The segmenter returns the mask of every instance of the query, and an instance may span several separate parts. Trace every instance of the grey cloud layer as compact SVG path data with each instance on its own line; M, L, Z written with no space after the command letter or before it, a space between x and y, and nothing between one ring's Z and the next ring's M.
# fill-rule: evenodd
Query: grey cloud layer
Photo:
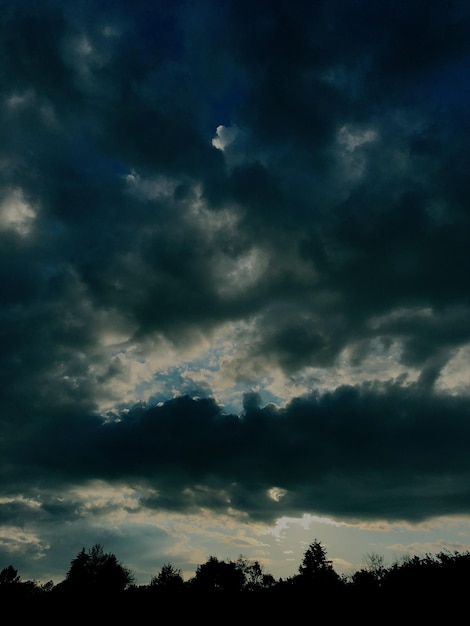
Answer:
M5 458L6 463L15 461L15 480L18 485L38 473L57 487L91 481L97 477L119 484L123 481L149 488L157 494L149 500L143 497L141 505L158 509L190 512L202 507L222 512L247 513L251 518L271 522L281 514L300 516L305 509L351 519L374 518L421 520L436 515L470 512L469 474L467 449L470 407L468 401L453 397L432 397L417 384L405 389L400 385L391 383L338 388L334 392L295 399L282 410L270 404L262 408L258 394L246 394L244 412L240 417L224 414L213 400L179 397L153 408L137 407L129 412L124 420L103 424L96 418L54 427L47 435L47 445L35 442L15 448L15 459ZM281 490L282 498L269 497L272 489Z
M3 407L0 436L4 486L42 476L55 482L102 478L117 482L132 478L147 481L162 492L149 506L177 508L208 504L219 511L230 505L263 520L308 509L339 515L417 519L447 512L468 512L468 468L465 455L469 399L438 393L433 387L449 358L468 342L470 248L468 119L469 13L465 2L336 2L207 2L59 3L9 2L0 19L0 110L2 133L0 148L0 367ZM170 399L160 408L131 409L121 422L102 425L96 413L104 382L120 375L100 341L105 332L119 332L145 352L146 339L163 338L180 348L230 322L250 321L243 344L229 368L236 381L254 382L254 376L275 365L292 377L304 367L332 367L345 347L353 351L358 364L370 353L372 341L402 344L401 366L422 372L416 385L400 381L336 389L324 396L300 398L281 410L268 406L247 411L242 419L226 415L213 400ZM222 152L211 143L219 124L237 130ZM271 486L287 490L278 503L267 496ZM224 277L224 267L230 268L234 284Z

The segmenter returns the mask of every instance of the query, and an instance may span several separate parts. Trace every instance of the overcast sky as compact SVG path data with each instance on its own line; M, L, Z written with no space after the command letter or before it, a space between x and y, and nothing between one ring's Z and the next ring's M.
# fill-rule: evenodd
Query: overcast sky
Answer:
M470 6L466 1L286 0L59 1L0 0L0 400L0 569L12 564L24 579L61 581L78 551L99 543L133 571L143 585L167 562L190 576L209 557L258 559L275 578L296 573L306 545L318 538L339 571L356 571L365 553L394 554L470 549L470 176Z

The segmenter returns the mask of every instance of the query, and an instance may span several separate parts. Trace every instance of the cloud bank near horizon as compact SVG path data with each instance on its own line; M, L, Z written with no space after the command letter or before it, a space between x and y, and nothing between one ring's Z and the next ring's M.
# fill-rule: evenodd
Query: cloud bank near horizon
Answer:
M61 492L99 479L116 486L131 484L139 495L139 507L190 514L207 510L248 521L272 524L281 516L300 517L305 511L353 522L378 519L415 522L446 515L469 514L467 444L469 433L469 402L456 397L433 397L414 386L404 389L400 384L366 385L359 387L340 387L332 392L295 399L282 409L272 405L261 406L260 394L250 393L245 395L245 408L241 416L226 414L211 398L198 399L182 396L153 407L138 406L104 423L95 416L43 429L44 442L39 441L35 431L14 449L14 456L3 459L14 471L4 473L3 493L28 487L37 475L42 477L36 484Z

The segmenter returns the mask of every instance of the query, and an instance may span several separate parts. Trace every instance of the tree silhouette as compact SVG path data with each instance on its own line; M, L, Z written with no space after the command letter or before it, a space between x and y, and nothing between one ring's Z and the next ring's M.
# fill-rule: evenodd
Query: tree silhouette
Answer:
M8 566L0 571L0 586L4 586L16 584L20 583L20 577L17 570L11 565Z
M180 570L174 568L170 563L163 565L157 576L152 577L150 584L150 590L167 593L181 593L184 588L184 581Z
M341 578L335 571L332 565L332 561L327 559L327 553L321 542L315 539L309 546L305 552L301 563L298 570L299 572L298 576L294 578L294 584L298 587L311 591L313 590L333 592L337 590L341 585Z
M244 586L245 579L243 571L233 562L227 562L219 560L214 556L210 556L207 562L197 567L195 576L190 582L190 588L195 591L202 592L238 592L242 590Z
M367 554L366 563L364 567L357 571L352 576L351 581L358 591L368 594L376 592L382 585L385 576L387 572L384 562L383 556L376 553Z
M95 544L87 553L84 547L72 561L69 571L67 573L64 586L66 590L94 593L98 592L102 594L117 593L122 592L126 589L134 582L134 578L129 569L121 564L119 562L114 554L110 553L106 554L100 544Z
M22 581L16 569L11 564L0 571L0 597L2 601L15 599L17 601L24 600L30 597L39 595L42 591L46 591L50 590L52 583L47 583L41 586L33 581Z
M280 605L289 605L290 617L300 620L311 607L312 598L329 610L336 620L361 617L366 610L372 615L387 606L387 621L400 620L404 615L408 622L422 623L432 617L435 622L437 603L444 608L446 623L457 621L450 619L453 609L465 607L470 569L470 553L442 552L434 556L407 556L386 567L381 556L373 554L363 568L348 578L338 576L320 541L314 540L305 552L297 573L292 578L275 580L271 575L265 574L260 563L241 557L235 562L218 560L214 555L196 569L195 577L184 583L181 571L166 563L148 585L138 586L133 583L133 575L111 554L106 554L100 544L96 544L87 552L84 547L71 562L65 580L54 586L51 582L41 585L32 581L23 582L12 564L0 570L0 606L14 608L17 621L49 617L58 606L64 607L62 593L69 591L75 621L89 620L91 605L98 622L122 621L127 608L133 616L135 610L151 609L156 606L169 608L181 622L207 610L207 593L225 595L241 615L260 608L265 619L278 618ZM179 595L175 603L175 590Z
M333 571L332 562L326 558L326 550L319 541L315 539L309 546L304 555L301 563L299 567L299 574L305 577L313 577L323 573Z
M257 561L250 561L244 557L240 556L235 563L236 567L243 573L244 579L244 590L249 591L258 591L271 588L275 584L275 580L273 576L265 573L261 564Z
M466 594L468 585L468 581L470 573L470 552L461 553L453 552L454 553L442 551L435 556L439 566L440 579L445 590L452 590L453 593L462 593Z

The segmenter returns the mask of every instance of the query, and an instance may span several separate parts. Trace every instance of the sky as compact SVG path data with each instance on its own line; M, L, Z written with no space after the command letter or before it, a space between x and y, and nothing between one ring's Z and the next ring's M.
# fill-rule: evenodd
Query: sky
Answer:
M143 586L168 562L189 579L208 558L256 560L277 579L294 575L310 542L321 541L338 574L353 574L375 553L389 565L404 556L470 550L470 36L470 6L465 0L297 0L131 0L0 0L0 569L13 564L23 580L61 582L78 552L99 543L131 571Z

